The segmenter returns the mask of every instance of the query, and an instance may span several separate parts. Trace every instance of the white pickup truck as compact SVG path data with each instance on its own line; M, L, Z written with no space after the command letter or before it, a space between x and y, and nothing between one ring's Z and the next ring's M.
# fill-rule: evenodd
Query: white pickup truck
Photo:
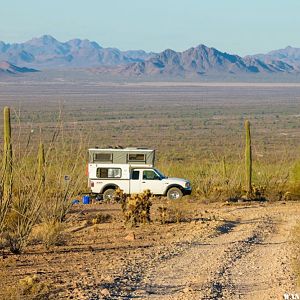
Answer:
M172 200L181 199L182 196L191 194L192 189L189 181L184 179L176 178L169 178L164 175L154 167L155 151L150 149L138 148L112 149L89 149L89 159L88 170L89 186L94 194L102 195L104 200L113 198L114 191L118 188L122 189L127 194L133 194L140 193L148 189L155 195L163 195Z

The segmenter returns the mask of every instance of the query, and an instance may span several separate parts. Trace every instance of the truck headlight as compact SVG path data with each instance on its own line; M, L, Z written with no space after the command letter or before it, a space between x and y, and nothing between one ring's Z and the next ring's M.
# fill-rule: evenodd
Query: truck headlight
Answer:
M190 188L190 182L186 182L185 184L185 188Z

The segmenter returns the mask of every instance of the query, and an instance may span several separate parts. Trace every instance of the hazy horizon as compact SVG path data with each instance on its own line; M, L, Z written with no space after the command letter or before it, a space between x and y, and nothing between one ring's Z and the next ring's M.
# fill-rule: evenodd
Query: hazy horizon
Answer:
M60 41L65 41L75 38L88 39L96 42L103 47L115 47L121 50L142 49L148 52L160 52L169 48L180 51L202 44L242 56L271 51L289 46L300 47L300 38L295 29L300 27L300 20L298 16L300 9L300 2L296 0L286 0L284 4L268 0L262 1L256 0L250 1L232 0L224 2L219 1L211 3L200 0L175 1L166 0L162 2L155 0L149 2L134 0L109 2L92 0L81 3L67 0L62 3L57 0L42 3L36 0L29 0L23 3L13 0L2 5L0 13L0 40L9 43L20 43L45 34L51 35Z

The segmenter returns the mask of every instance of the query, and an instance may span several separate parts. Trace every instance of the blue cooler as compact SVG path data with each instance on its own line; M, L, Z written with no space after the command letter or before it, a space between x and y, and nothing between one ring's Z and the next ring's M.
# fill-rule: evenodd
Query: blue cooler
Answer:
M87 196L83 196L82 200L83 204L90 204L90 197L86 195Z

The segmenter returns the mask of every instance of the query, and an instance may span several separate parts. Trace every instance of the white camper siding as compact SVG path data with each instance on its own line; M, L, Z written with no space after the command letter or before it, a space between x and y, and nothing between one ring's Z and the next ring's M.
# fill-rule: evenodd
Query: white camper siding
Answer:
M106 186L111 185L115 185L121 188L125 193L129 193L129 189L130 169L129 165L119 164L108 165L106 164L89 164L89 175L91 188L93 193L102 193ZM108 169L108 172L98 172L102 169ZM113 172L118 168L121 172L119 177L119 172ZM98 175L104 175L107 174L108 176L102 177Z
M94 187L91 187L92 192L95 193L101 194L106 187L109 186L113 185L117 186L121 189L126 193L129 193L129 189L130 181L128 180L115 180L105 179L101 180L99 179L91 180L91 182L93 182Z

